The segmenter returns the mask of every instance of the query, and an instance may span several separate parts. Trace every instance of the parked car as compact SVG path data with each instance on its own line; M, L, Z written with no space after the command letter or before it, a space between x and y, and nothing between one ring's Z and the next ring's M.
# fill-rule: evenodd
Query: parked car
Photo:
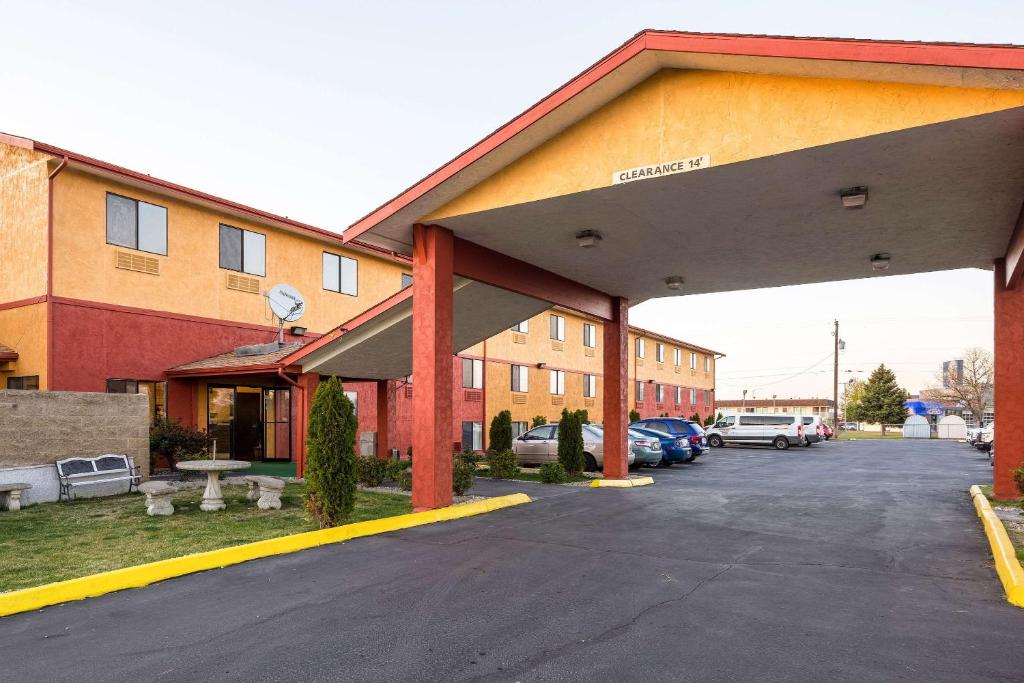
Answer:
M822 423L823 433L823 438L827 441L834 437L835 433L833 429L826 423Z
M974 427L967 430L966 439L969 444L973 445L977 444L983 432L993 424L991 423L986 425Z
M717 448L727 443L744 445L753 444L771 445L780 450L788 449L791 445L800 445L806 443L802 416L791 414L741 414L726 416L716 422L708 431L708 441L712 448Z
M858 422L840 422L838 425L838 429L841 431L858 431Z
M519 464L536 465L558 461L558 423L536 426L513 440L513 450ZM594 471L603 468L603 431L599 425L583 424L582 429L584 445L585 471ZM627 455L629 465L634 466L635 456L631 445Z
M975 447L982 451L990 451L994 441L994 423L991 423L980 432L975 443Z
M676 436L686 437L694 457L698 457L708 451L709 444L703 427L696 423L682 418L659 417L638 420L629 424L630 428L650 429L656 431L664 432Z
M687 437L649 429L637 428L631 430L660 440L662 455L661 466L668 467L675 463L683 463L692 461L695 457L691 448Z
M629 445L629 467L639 467L643 465L655 466L659 465L663 457L660 440L654 437L649 436L632 429L627 429ZM591 424L589 426L603 433L603 424Z
M824 435L823 424L819 416L803 416L804 434L805 439L803 443L804 446L809 446L813 443L817 443L824 439Z

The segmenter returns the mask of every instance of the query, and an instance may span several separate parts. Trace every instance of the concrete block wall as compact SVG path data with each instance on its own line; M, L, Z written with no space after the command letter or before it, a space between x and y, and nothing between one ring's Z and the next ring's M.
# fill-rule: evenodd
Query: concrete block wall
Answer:
M149 472L149 406L147 396L140 394L115 394L97 393L0 390L0 482L28 482L34 487L23 495L23 502L27 504L57 499L58 486L54 463L60 459L75 456L95 456L109 453L130 455L145 477ZM108 485L99 485L81 488L79 496L104 495L127 491L127 482Z

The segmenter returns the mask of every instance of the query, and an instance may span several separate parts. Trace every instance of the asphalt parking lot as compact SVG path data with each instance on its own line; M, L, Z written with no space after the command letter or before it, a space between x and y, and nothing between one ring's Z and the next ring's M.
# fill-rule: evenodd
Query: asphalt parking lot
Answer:
M0 660L5 680L437 680L1020 680L1024 675L1024 611L1006 604L965 488L992 479L986 456L958 443L857 441L788 450L721 448L694 464L655 471L656 486L632 490L590 489L482 481L477 492L527 491L535 503L484 515L249 563L0 620Z

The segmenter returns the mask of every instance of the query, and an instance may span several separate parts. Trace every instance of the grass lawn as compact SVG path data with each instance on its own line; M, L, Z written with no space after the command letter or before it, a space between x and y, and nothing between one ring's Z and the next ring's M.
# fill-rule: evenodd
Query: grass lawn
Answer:
M888 430L883 438L882 432L852 431L839 431L836 438L839 440L883 439L902 439L902 432L898 430Z
M206 513L199 510L203 489L190 489L173 496L175 514L167 517L150 517L145 514L144 496L137 494L33 505L14 513L0 513L0 592L18 589L173 557L318 529L304 514L302 484L288 484L282 495L282 510L262 511L245 498L245 486L223 486L226 511ZM411 512L410 498L402 495L359 491L351 521L356 522Z
M1010 539L1014 546L1017 559L1024 565L1024 525L1017 525L1004 521L1004 526ZM978 487L992 504L1002 507L1016 507L1024 509L1024 500L998 500L993 498L993 487L990 485L983 485Z

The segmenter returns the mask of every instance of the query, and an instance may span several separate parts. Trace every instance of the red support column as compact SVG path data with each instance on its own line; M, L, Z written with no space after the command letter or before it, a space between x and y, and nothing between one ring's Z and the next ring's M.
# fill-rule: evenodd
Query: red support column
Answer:
M452 501L451 463L452 458L453 296L453 268L454 240L452 232L438 226L415 225L413 252L413 319L412 344L414 389L413 398L413 484L412 506L416 511L449 506Z
M389 455L391 432L389 427L390 407L389 392L391 382L379 379L376 383L376 411L377 435L376 456L380 459L387 459Z
M994 482L994 493L997 498L1012 499L1021 496L1013 480L1012 471L1024 464L1024 432L1016 427L1024 422L1024 285L1019 282L1010 288L1006 288L1005 262L1000 259L995 263L994 326L994 402L1001 427L995 431Z
M319 373L305 373L300 375L297 380L297 386L293 391L293 403L297 409L293 411L292 436L292 458L296 465L296 475L301 478L304 474L306 455L306 445L308 434L309 415L315 394L320 381Z
M167 416L180 422L185 427L195 427L197 423L196 406L196 394L197 388L196 383L192 380L185 379L169 378L166 385L167 389L166 404Z
M628 408L627 358L628 344L628 301L616 296L613 300L612 320L603 322L603 368L604 476L611 479L622 479L628 477L627 435L626 431Z

